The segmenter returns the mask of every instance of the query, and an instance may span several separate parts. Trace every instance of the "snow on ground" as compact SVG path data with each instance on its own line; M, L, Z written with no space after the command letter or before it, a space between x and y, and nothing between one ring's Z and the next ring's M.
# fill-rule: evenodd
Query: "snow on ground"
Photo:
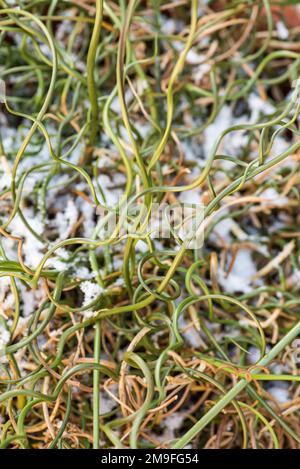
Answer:
M220 284L226 292L230 293L234 293L239 292L246 293L252 290L252 278L257 271L256 267L251 256L251 250L241 249L237 253L234 262L233 266L229 273L226 272L220 269L218 275L218 279Z

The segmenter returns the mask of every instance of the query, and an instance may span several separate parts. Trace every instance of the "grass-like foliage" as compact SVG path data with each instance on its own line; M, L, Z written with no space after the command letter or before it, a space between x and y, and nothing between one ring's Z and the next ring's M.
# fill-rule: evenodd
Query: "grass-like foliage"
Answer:
M0 141L0 448L300 448L299 346L300 323L299 194L300 25L298 2L279 1L117 0L0 0L0 76L1 80ZM188 237L173 235L160 239L144 230L145 218L122 219L120 208L125 199L144 206L147 221L157 203L191 202L204 205L204 240L202 248L190 249ZM104 228L113 215L117 222L112 233ZM125 222L135 223L135 231L123 232Z

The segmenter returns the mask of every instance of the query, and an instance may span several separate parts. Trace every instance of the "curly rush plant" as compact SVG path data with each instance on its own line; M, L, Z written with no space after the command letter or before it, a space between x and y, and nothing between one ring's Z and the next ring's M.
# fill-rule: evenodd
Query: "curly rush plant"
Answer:
M300 2L279 1L131 0L0 0L0 448L77 448L241 448L300 448L299 336L300 332L300 208L300 136L299 125L300 95ZM190 232L172 221L179 209L190 204L202 211L196 225L192 213L184 223L194 223L192 233L201 233L202 245L192 246ZM160 221L170 228L167 235L146 228L159 205L174 208L172 216L163 209Z

